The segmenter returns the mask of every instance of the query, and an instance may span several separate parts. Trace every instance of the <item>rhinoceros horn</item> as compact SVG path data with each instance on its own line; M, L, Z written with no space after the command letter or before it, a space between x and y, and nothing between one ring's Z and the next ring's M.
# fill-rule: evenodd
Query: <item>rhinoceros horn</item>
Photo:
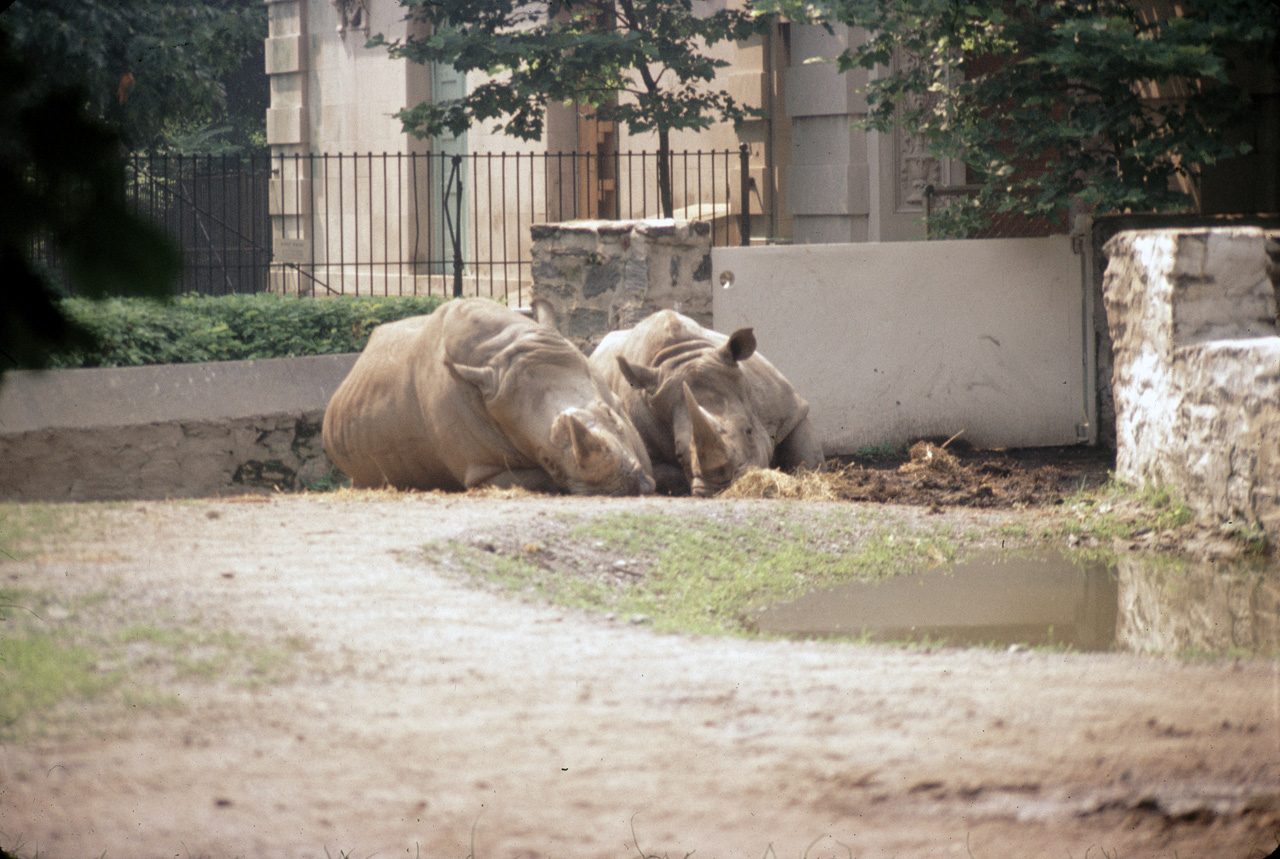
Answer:
M728 448L719 432L717 419L698 404L688 384L683 382L683 394L692 429L692 463L695 474L702 474L727 466L730 460Z

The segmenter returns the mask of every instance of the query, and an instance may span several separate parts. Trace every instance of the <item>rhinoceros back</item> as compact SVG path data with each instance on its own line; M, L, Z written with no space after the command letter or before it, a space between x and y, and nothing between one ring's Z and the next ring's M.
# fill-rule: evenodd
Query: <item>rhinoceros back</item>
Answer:
M440 447L430 425L423 421L416 375L438 361L440 320L433 315L408 318L378 326L349 374L330 400L323 422L323 446L335 465L350 477L356 487L417 487L462 488L435 452Z

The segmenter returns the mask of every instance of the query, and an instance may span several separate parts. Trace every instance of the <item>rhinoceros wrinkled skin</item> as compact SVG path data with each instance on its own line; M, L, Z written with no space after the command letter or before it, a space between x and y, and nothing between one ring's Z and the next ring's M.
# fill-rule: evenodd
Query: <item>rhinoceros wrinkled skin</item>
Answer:
M356 487L459 490L480 486L521 487L539 491L618 495L650 493L654 487L650 462L638 434L615 397L578 349L557 331L548 304L537 302L533 319L491 301L477 298L450 301L431 313L377 326L357 361L328 404L323 423L323 446L335 465L349 476Z
M740 329L729 336L704 328L688 317L666 309L650 316L631 329L612 332L603 339L590 358L592 365L612 387L645 443L660 492L708 497L720 492L747 468L821 469L824 458L821 444L808 417L809 405L771 363L755 351L756 342L752 328Z

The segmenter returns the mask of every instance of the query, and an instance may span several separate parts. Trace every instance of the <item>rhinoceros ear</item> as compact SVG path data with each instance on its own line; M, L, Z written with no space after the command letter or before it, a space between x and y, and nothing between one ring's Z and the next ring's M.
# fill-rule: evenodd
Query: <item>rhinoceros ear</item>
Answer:
M488 400L496 396L498 385L497 373L494 368L486 366L475 366L458 364L446 358L444 362L446 366L455 377L465 383L476 387L484 398Z
M554 307L550 301L544 298L538 298L533 301L531 306L533 317L541 327L555 331L558 331L558 320Z
M748 358L755 352L757 342L752 328L743 328L735 331L719 351L722 360L731 365Z
M661 380L658 373L644 365L632 364L619 354L616 359L621 373L631 386L651 394L658 389Z

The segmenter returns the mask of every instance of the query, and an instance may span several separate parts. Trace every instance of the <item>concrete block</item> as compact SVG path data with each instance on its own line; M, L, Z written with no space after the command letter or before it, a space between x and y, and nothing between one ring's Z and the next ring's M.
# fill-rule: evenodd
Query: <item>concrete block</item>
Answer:
M787 169L788 199L793 216L820 215L867 215L870 209L869 168L865 163L836 163L828 165L793 165Z
M758 71L731 73L724 82L725 89L738 103L746 107L760 109L764 107L764 94L766 90L766 82L765 75Z
M288 145L306 143L308 130L306 108L301 106L269 108L267 112L267 143L273 145Z
M786 104L787 115L793 119L815 116L838 116L865 115L868 109L865 97L858 91L865 81L865 72L839 73L833 61L821 61L789 67L787 71Z
M306 55L302 49L304 43L301 34L284 35L265 39L265 70L267 75L291 74L304 71Z
M303 479L318 480L333 471L321 445L320 426L325 405L358 356L350 355L196 365L7 373L0 393L0 500L99 500L211 495L257 488L301 488Z
M745 325L754 327L760 349L811 404L811 416L828 454L855 453L860 447L965 431L964 437L977 445L1016 446L1071 444L1081 440L1076 427L1090 422L1083 349L1081 268L1066 236L1042 239L873 243L713 249L712 282L732 274L731 286L714 288L714 327L725 334Z

